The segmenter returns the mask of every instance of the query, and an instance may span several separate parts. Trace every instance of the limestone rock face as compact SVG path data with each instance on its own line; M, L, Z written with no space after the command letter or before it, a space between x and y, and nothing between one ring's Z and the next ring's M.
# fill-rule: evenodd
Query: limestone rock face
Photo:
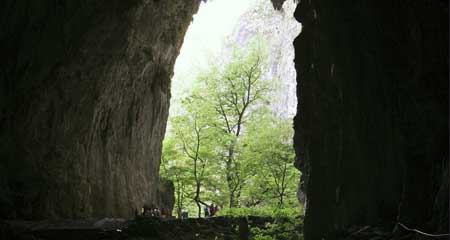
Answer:
M140 207L145 203L157 203L158 199L160 150L167 119L170 95L169 87L175 61L182 43L184 35L199 4L198 0L134 0L130 1L112 0L82 1L78 0L60 1L27 1L5 0L0 3L1 22L0 37L0 51L3 55L0 74L1 82L0 106L1 110L0 153L0 211L2 217L38 218L61 217L131 216L134 208Z
M167 208L171 210L173 210L175 202L175 187L173 183L173 182L165 180L161 180L159 185L158 194L157 194L159 198L157 203L160 208Z
M297 163L303 174L302 188L306 191L308 197L305 223L305 239L333 239L332 232L341 230L352 225L388 225L399 221L407 225L433 232L448 232L448 19L448 1L361 1L357 2L316 0L299 2L295 15L302 24L302 34L295 40L297 77L298 111L295 122Z
M270 70L264 79L274 82L275 88L271 92L271 109L278 115L288 118L293 118L297 109L296 84L296 75L294 63L294 58L293 39L301 32L301 24L295 19L293 15L296 5L295 0L289 0L285 2L280 10L275 10L270 1L258 1L253 10L252 8L240 18L239 23L235 30L233 38L235 42L241 45L245 45L248 41L257 36L261 37L267 42L269 49L269 57L268 61Z

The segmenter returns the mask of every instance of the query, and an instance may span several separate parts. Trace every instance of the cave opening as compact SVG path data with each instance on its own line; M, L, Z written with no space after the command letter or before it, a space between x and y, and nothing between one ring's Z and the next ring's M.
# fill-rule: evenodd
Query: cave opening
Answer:
M294 51L292 43L301 30L301 25L294 19L295 1L286 1L280 9L275 9L270 0L255 0L241 1L217 0L201 4L199 9L186 33L182 47L174 68L174 75L171 81L171 103L167 128L163 148L160 171L161 178L172 181L174 185L175 202L173 215L177 217L243 216L271 217L278 215L294 219L304 212L297 196L300 173L294 166L294 158L292 121L297 109L296 84L296 74L294 66Z

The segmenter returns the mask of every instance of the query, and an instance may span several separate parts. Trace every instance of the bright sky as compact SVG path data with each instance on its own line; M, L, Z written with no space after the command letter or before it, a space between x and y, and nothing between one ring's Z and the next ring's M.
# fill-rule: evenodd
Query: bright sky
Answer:
M257 0L208 0L207 3L202 2L200 8L186 34L180 54L176 62L174 70L174 76L172 80L172 98L179 96L183 92L189 89L189 85L193 83L196 72L201 69L205 69L207 65L208 56L213 56L219 54L224 44L225 39L233 32L234 28L238 22L240 16L254 4Z

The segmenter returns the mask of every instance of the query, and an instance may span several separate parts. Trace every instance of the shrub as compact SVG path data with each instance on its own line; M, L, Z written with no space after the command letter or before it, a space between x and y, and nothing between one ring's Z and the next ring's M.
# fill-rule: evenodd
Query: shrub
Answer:
M263 207L259 207L237 208L226 208L218 212L218 216L230 216L234 217L257 216L265 217L284 218L293 218L301 215L302 209L299 207L294 208L294 207L279 208L275 207L265 206Z

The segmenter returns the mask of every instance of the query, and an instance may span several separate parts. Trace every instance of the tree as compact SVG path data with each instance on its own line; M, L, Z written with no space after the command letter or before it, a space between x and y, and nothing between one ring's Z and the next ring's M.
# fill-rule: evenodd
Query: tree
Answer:
M201 200L202 186L208 177L207 173L209 165L215 156L213 148L214 136L214 129L209 126L210 117L207 109L203 108L200 101L195 101L199 98L193 94L182 101L185 109L184 113L171 119L171 123L173 124L173 133L175 140L180 146L182 155L190 161L190 172L195 185L193 193L191 197L196 203L198 210L198 216L201 217L201 204L206 204Z
M182 112L177 116L170 118L171 129L165 138L161 170L175 183L178 212L187 205L199 211L197 216L201 217L201 205L207 205L206 200L221 205L227 204L231 208L238 207L242 199L251 205L277 206L281 207L295 200L296 184L299 174L293 167L294 152L292 146L293 131L290 120L278 118L269 108L269 93L273 87L271 82L263 78L266 72L266 51L258 39L243 47L235 47L231 56L225 58L224 64L213 63L210 69L199 76L196 84L189 96L182 100Z
M229 192L229 207L235 207L238 205L238 201L245 179L241 174L241 162L238 158L239 154L237 150L238 143L247 122L251 117L251 112L264 104L266 99L266 95L270 89L268 81L264 81L262 78L266 70L266 53L257 40L253 41L247 46L234 48L231 57L222 68L216 66L212 68L213 70L199 78L201 86L198 90L204 93L202 98L205 106L209 107L214 110L216 116L211 123L223 133L223 139L222 141L224 149L223 157L225 164L226 179Z
M249 134L243 140L245 143L244 155L253 165L252 169L258 173L252 173L253 177L248 185L248 195L258 199L249 199L253 204L271 200L275 198L277 207L284 207L286 197L290 197L291 200L296 198L296 184L294 184L299 177L299 173L293 166L294 156L295 156L292 142L293 132L291 123L289 119L284 119L266 113L259 116L259 120L254 122L248 129Z

